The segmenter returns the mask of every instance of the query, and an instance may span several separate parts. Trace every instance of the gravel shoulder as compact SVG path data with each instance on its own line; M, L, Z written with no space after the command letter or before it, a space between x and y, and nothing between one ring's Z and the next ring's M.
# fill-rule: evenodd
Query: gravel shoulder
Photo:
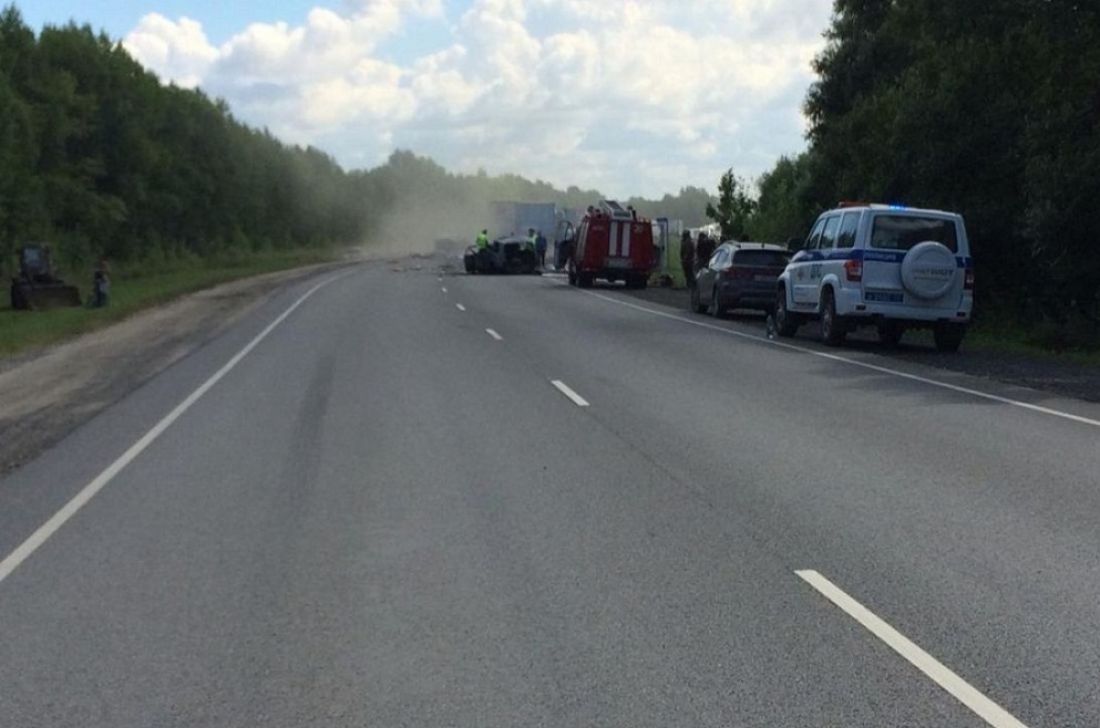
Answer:
M6 473L31 460L76 428L198 347L222 333L281 287L340 264L322 264L257 276L224 284L182 297L166 305L150 309L111 326L47 348L0 359L0 474Z
M909 332L900 346L892 351L883 350L876 341L873 332L863 331L850 336L846 345L851 348L876 354L885 358L912 362L1093 402L1100 402L1100 368L1056 357L978 348L965 342L959 354L945 354L935 351L928 332ZM645 290L621 292L648 302L672 308L689 315L687 289L650 288ZM748 326L756 326L764 330L763 315L737 312L731 318ZM816 335L816 325L810 322L799 331L798 338L807 339Z

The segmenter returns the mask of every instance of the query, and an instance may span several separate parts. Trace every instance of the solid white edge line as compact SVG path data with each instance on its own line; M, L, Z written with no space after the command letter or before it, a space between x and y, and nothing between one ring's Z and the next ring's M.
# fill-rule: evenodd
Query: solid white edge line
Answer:
M485 330L488 335L497 341L502 341L503 337L497 332L494 329L488 328Z
M166 415L110 465L85 486L59 510L0 562L0 582L2 582L39 548L118 474L225 376L278 326L318 290L355 271L348 271L323 281L312 287L285 310L224 365Z
M960 702L995 728L1027 728L1024 724L1002 708L951 670L862 605L818 572L813 570L796 570L796 574L836 606L855 620Z
M588 402L563 382L560 380L551 380L552 385L579 407L586 407L590 406Z
M456 303L456 308L460 311L464 312L466 311L466 307L462 304L460 303Z
M848 364L885 374L918 382L972 396L1095 427L1100 427L1099 420L964 387L877 365L770 339L765 336L747 333L699 321L619 300L615 298L590 291L581 291L587 294L603 300L658 316L789 350L797 351L817 357ZM553 285L564 285L559 282Z

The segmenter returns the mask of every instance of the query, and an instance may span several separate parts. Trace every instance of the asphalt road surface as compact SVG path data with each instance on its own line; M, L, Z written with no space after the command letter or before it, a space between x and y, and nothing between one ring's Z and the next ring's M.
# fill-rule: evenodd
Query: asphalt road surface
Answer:
M0 484L0 725L16 726L1100 726L1100 406L1007 387L852 351L761 340L759 331L641 302L615 290L578 291L553 278L464 277L365 266L292 285L233 328L146 384Z

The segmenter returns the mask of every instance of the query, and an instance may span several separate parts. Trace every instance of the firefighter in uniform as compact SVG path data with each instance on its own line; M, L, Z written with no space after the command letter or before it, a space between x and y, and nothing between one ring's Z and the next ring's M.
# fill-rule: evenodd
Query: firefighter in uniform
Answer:
M476 246L477 250L476 257L476 263L478 271L485 271L488 267L488 259L489 238L487 229L483 229L478 235L476 239Z

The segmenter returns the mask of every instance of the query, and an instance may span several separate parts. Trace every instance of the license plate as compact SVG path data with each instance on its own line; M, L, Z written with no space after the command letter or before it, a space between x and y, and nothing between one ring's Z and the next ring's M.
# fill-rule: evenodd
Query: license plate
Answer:
M622 269L630 268L632 264L631 258L607 258L607 268Z
M765 275L754 275L754 281L761 282L766 282L775 280L775 276Z
M902 303L904 299L903 294L890 292L866 292L864 296L865 300L873 302L898 303Z

